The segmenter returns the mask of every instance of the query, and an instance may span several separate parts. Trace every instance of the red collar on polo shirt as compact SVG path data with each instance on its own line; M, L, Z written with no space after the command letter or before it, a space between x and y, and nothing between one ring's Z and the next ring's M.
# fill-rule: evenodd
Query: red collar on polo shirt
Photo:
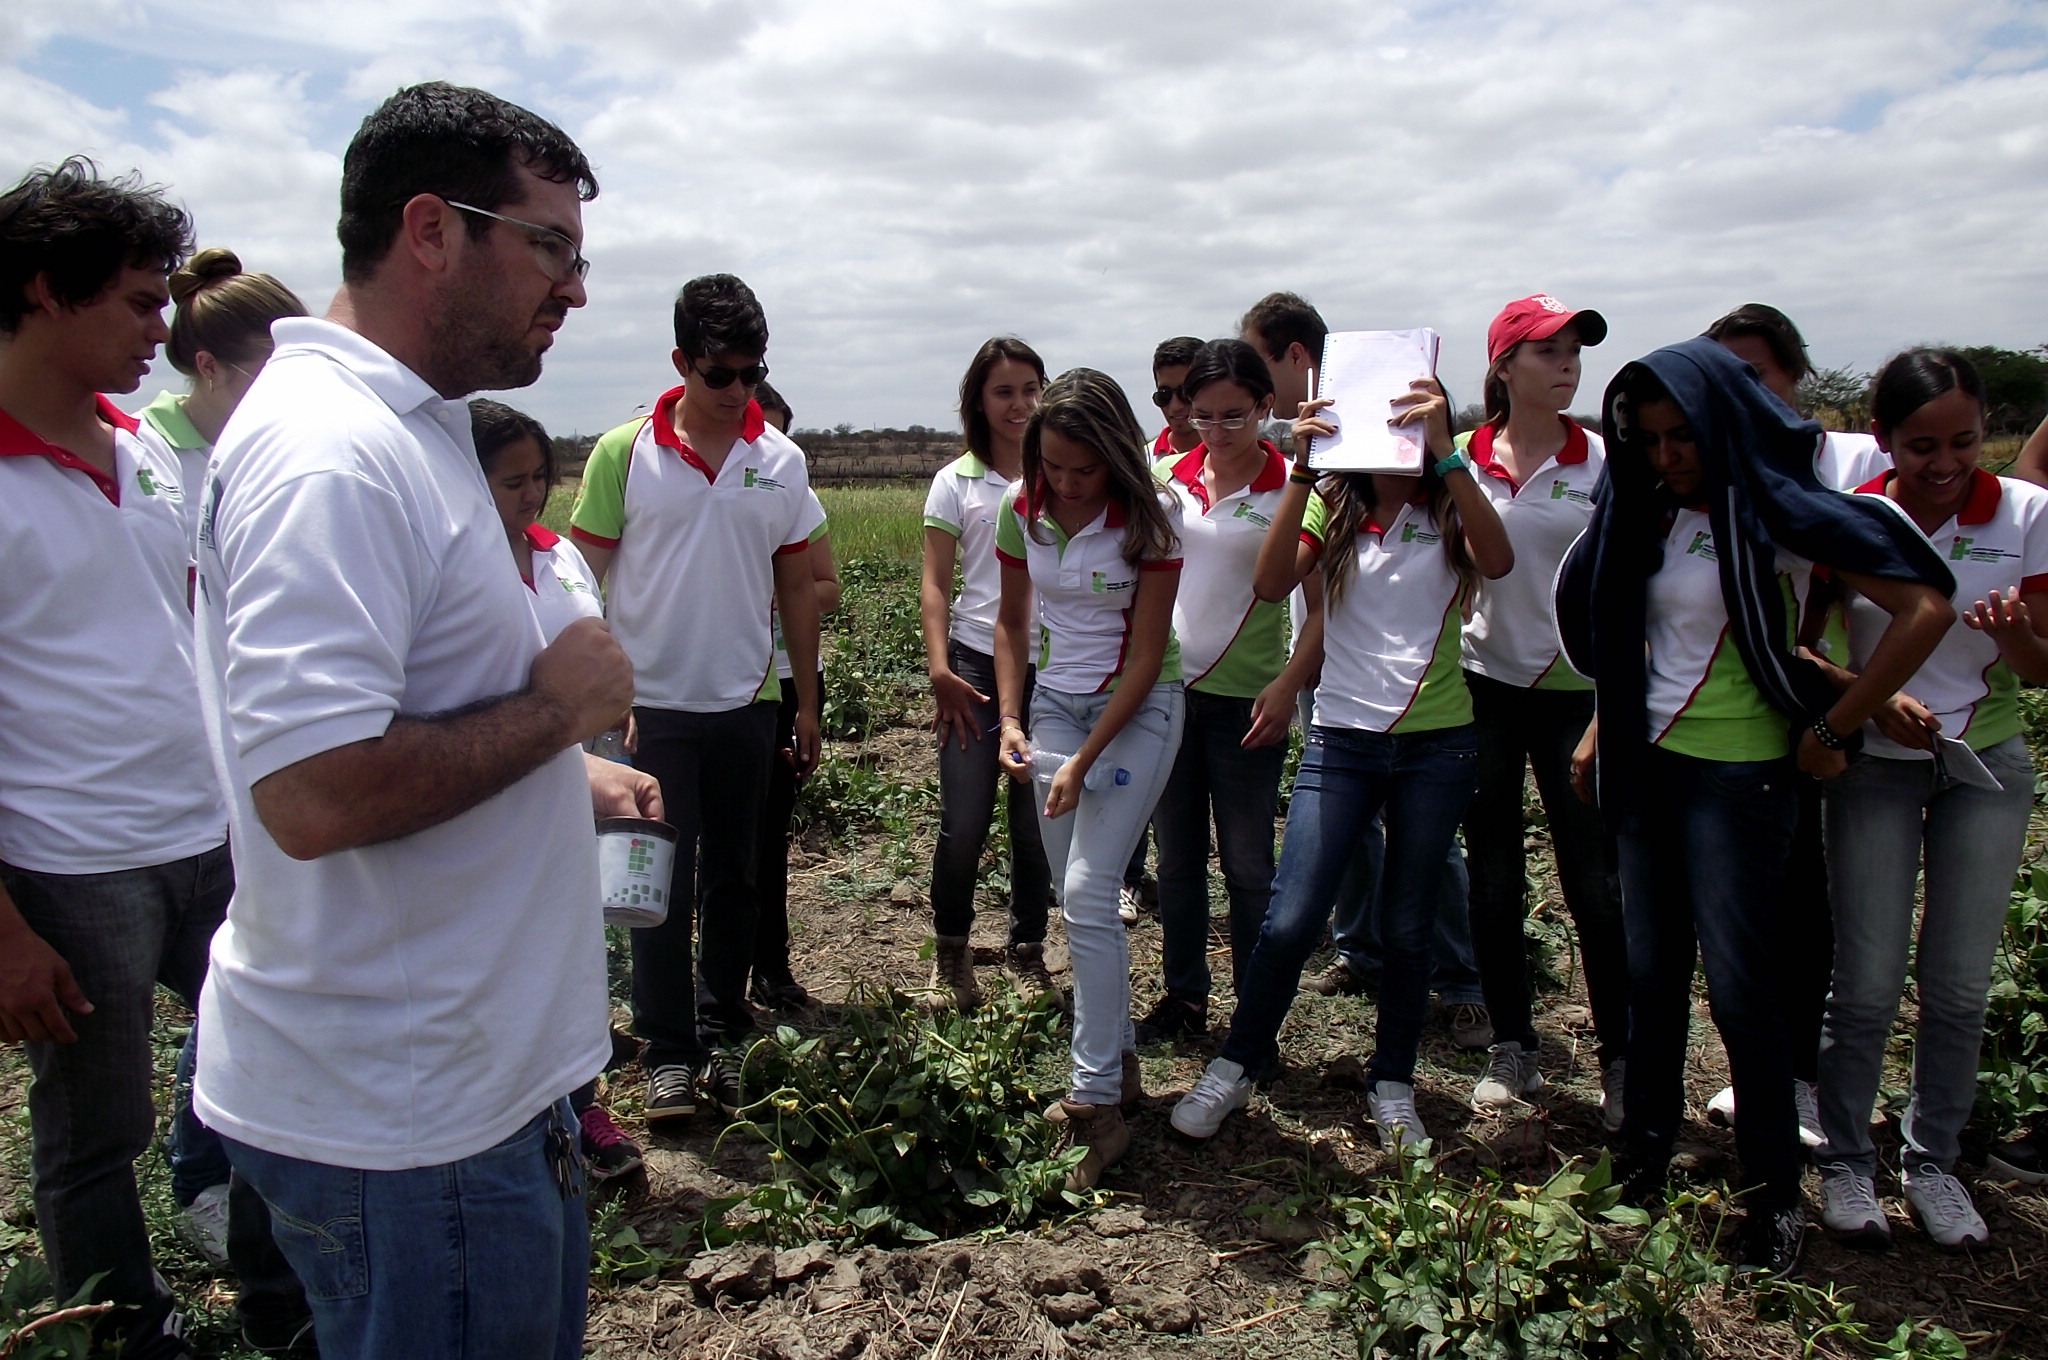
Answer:
M522 533L533 550L543 552L551 552L560 540L559 536L539 523L535 523L527 526Z
M1202 474L1207 458L1206 443L1198 445L1176 461L1169 471L1172 477L1183 484L1207 512L1211 508ZM1288 475L1286 460L1276 447L1268 441L1260 440L1260 447L1265 453L1264 463L1246 489L1254 493L1268 492L1282 488Z
M1377 521L1377 509L1367 513L1364 523L1364 531L1372 533L1376 539L1383 539L1385 530ZM1421 506L1427 504L1427 492L1419 491L1403 504L1409 506Z
M1049 488L1042 478L1036 484L1035 495L1030 497L1020 494L1014 501L1015 509L1028 525L1032 518L1032 504L1034 500L1043 509L1049 495ZM1116 529L1126 527L1127 513L1121 503L1113 495L1108 501L1103 513L1105 529Z
M1989 522L2001 504L2002 492L1998 476L1976 467L1972 472L1971 488L1967 500L1956 516L1958 527L1979 525ZM1884 494L1890 482L1896 475L1895 470L1889 469L1854 490L1858 494Z
M655 441L660 446L674 449L688 463L714 482L717 475L692 447L685 443L675 429L673 410L685 391L685 385L680 385L667 391L658 399L651 417ZM766 428L765 418L758 402L750 399L743 413L740 441L750 444L756 441Z
M1155 456L1164 456L1172 452L1170 437L1171 433L1171 427L1162 430L1155 440L1153 446L1153 452Z
M4 411L0 409L0 457L21 456L43 456L62 467L84 473L113 505L120 506L120 490L118 480L70 452L46 441ZM115 408L105 395L95 395L97 414L115 429L134 434L140 422Z
M1506 482L1514 493L1522 488L1492 455L1496 428L1491 422L1480 425L1468 442L1467 451L1475 465L1488 474ZM1561 414L1558 419L1566 427L1565 445L1555 457L1560 466L1583 464L1589 456L1589 441L1583 426Z

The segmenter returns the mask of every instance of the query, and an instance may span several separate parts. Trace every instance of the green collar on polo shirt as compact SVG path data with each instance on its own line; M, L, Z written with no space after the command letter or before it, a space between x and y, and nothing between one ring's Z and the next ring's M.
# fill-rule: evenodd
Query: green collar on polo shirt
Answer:
M673 411L686 389L686 385L679 385L661 394L650 417L655 441L658 446L674 449L684 460L704 473L708 479L715 480L716 475L695 451L676 432ZM766 428L765 417L757 401L750 399L743 413L740 435L741 442L751 445L759 439Z
M118 480L67 450L50 443L23 425L4 410L0 408L0 457L38 456L47 458L58 466L84 473L113 506L120 506L120 489ZM95 395L97 414L113 428L133 435L139 427L139 421L116 408L105 395Z
M1063 548L1074 538L1097 532L1124 528L1127 522L1127 513L1124 506L1112 495L1100 513L1077 533L1070 536L1049 513L1040 513L1036 518L1055 534L1059 545ZM1013 501L1016 511L1028 526L1033 520L1031 501L1021 492ZM1037 498L1042 506L1048 490L1042 480L1037 487Z
M167 390L159 394L139 413L174 450L202 449L209 447L208 441L197 431L184 408L183 398Z

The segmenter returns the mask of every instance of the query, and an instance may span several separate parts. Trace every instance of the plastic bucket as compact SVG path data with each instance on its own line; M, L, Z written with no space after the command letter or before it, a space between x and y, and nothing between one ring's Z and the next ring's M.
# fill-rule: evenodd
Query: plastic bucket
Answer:
M606 924L643 929L662 924L668 915L677 831L667 823L637 818L609 818L597 820L601 897Z

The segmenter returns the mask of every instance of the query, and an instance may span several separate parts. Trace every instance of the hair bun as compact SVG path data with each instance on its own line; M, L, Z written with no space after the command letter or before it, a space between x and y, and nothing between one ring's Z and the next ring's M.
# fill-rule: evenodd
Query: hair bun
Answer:
M168 286L173 302L181 305L209 285L242 274L242 265L238 257L230 248L210 247L199 251L169 277Z

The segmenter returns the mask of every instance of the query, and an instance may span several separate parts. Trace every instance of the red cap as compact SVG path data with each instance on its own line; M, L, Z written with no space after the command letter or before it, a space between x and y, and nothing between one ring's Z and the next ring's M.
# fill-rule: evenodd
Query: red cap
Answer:
M1602 314L1589 310L1572 311L1552 296L1541 294L1517 300L1506 305L1490 324L1487 336L1488 362L1492 363L1513 346L1527 340L1549 338L1569 324L1577 323L1581 343L1590 346L1601 344L1609 328Z

